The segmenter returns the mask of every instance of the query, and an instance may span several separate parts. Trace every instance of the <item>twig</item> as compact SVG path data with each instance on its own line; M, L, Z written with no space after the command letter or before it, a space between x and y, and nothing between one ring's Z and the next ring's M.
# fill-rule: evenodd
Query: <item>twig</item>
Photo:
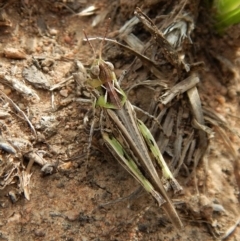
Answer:
M34 127L27 116L26 115L20 108L20 107L17 106L17 104L15 104L13 100L8 97L5 93L0 90L0 92L3 96L17 111L18 112L25 118L33 132L36 138L37 136L37 134Z

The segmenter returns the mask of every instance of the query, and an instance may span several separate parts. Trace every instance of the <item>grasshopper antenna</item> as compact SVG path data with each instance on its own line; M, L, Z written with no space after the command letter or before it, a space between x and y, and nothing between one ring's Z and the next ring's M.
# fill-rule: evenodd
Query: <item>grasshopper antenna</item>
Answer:
M89 40L87 35L84 29L83 28L83 32L87 41L90 46L90 47L92 50L94 54L94 58L96 58L97 57L95 49L94 50L93 46Z
M102 52L104 44L108 31L111 19L109 17L107 23L105 33L100 45L99 55L99 59L103 58L102 57Z

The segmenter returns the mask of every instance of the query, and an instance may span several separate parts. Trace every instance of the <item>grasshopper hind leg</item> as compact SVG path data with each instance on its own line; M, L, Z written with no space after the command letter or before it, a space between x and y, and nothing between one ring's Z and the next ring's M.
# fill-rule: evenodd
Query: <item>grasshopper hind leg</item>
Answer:
M154 138L149 130L145 125L143 122L138 119L138 126L142 134L147 145L151 151L151 152L155 158L156 163L157 163L161 170L163 175L162 179L164 183L169 183L174 192L175 193L181 191L182 189L181 185L178 182L174 177L164 159L160 151ZM165 188L166 190L166 185Z

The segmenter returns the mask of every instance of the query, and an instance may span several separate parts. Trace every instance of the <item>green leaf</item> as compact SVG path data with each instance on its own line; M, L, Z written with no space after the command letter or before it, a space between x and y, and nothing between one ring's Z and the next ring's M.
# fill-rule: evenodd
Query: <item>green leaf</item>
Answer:
M216 22L215 26L218 31L221 32L228 27L234 24L236 24L240 22L240 0L215 0L214 3L213 7L215 11L215 16Z

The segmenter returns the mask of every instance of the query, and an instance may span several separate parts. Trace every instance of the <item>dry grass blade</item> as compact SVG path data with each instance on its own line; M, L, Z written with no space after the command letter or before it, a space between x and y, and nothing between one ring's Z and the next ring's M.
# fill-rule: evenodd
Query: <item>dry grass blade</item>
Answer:
M195 118L200 124L204 125L204 118L202 108L200 97L198 91L196 87L193 88L187 92L188 97L191 104L193 114Z
M23 190L25 198L28 200L30 200L30 193L31 195L30 186L30 181L32 174L29 173L25 171L21 171L18 176L19 176L20 182L20 188Z
M166 105L171 101L177 96L196 86L197 83L199 83L199 79L198 77L190 76L189 77L182 81L177 84L168 91L165 92L161 97L161 102L165 105Z
M15 104L13 100L7 96L4 92L0 91L0 92L4 99L5 99L13 106L16 111L20 113L25 120L26 120L29 125L35 136L36 138L37 136L37 135L36 131L34 127L25 113L19 108L17 104Z
M226 240L235 230L239 225L240 223L240 217L233 226L229 228L221 238L221 240Z
M67 85L73 81L73 76L71 76L67 78L56 84L52 86L51 85L50 91L53 91L59 88L61 88Z

